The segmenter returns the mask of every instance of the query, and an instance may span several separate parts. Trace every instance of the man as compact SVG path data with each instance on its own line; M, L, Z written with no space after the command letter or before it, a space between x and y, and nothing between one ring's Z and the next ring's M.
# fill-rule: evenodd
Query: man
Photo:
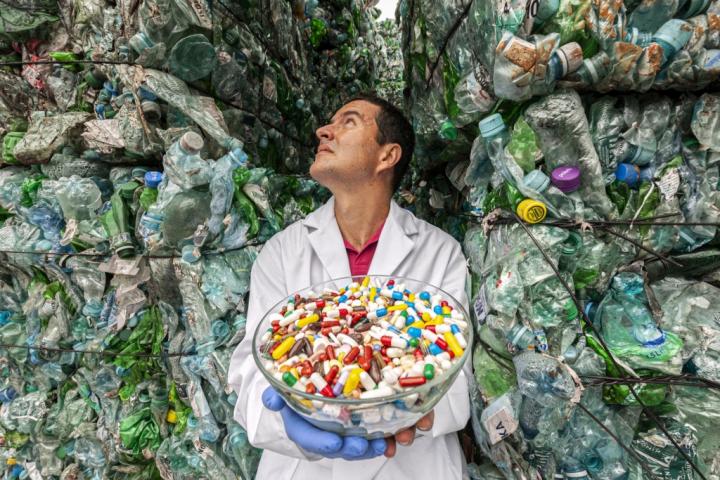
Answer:
M356 480L367 479L460 479L465 466L456 432L464 427L470 415L467 381L472 371L468 361L454 384L432 412L412 428L399 433L393 438L368 441L358 437L344 437L317 429L290 409L258 370L252 356L252 339L261 317L279 301L296 291L330 279L366 274L413 278L440 287L467 306L466 284L467 274L466 262L458 242L441 230L415 217L391 199L408 167L414 148L413 129L399 110L387 102L372 96L359 96L343 106L327 125L316 131L320 144L309 174L332 192L333 197L321 208L277 234L266 243L252 268L246 335L233 354L229 369L229 383L239 396L233 416L247 431L250 443L264 450L257 475L260 480L313 479Z

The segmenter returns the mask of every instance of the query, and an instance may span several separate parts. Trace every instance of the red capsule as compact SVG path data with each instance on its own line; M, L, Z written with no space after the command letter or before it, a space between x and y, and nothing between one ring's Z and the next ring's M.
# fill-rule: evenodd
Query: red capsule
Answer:
M365 318L366 315L365 312L353 312L352 315L352 319L350 325L353 326Z
M383 357L387 357L387 347L383 346L380 351Z
M426 383L426 378L423 376L414 376L410 377L404 377L399 379L399 383L401 387L409 387L418 386Z
M329 360L335 360L336 358L334 347L331 345L327 345L325 349L326 356L327 356Z
M369 360L370 359L372 358L373 354L373 347L370 345L365 345L364 348L364 357Z
M306 386L306 393L313 394L315 394L316 393L316 389L314 385L312 383L308 383Z
M369 371L371 367L371 363L369 359L366 357L358 357L357 363L363 370L368 371Z
M443 300L440 302L440 306L443 307L447 307L449 306L447 302L448 301Z
M339 317L342 318L346 317L349 313L349 311L345 308L340 308L339 311Z
M417 348L413 353L416 360L417 361L423 361L424 359L424 355L421 349Z
M424 328L434 333L436 333L436 330L435 325L426 325Z
M387 366L387 364L392 364L392 359L384 355L382 357L384 362L385 362Z
M331 332L332 334L332 327L324 327L326 328L321 328L320 332L324 337L328 337Z
M334 398L335 396L330 385L326 385L320 392L323 396L330 398Z
M318 356L317 360L319 361L317 362L325 362L327 359L328 361L327 355L325 352L321 352Z
M392 345L392 337L388 336L381 336L380 340L382 345L385 347L391 347Z
M347 327L343 327L341 331L341 333L345 334L345 335L349 334L349 329Z
M443 350L446 351L448 351L448 346L447 342L443 339L439 337L435 340L435 342L434 343Z
M388 287L393 286L394 286L395 282L395 281L391 279L390 281L389 279L387 283Z
M318 309L322 309L324 308L326 304L324 300L320 299L315 302Z
M335 319L330 319L332 320L325 320L321 322L321 326L324 328L339 326L340 324L339 320Z
M312 366L308 363L303 365L300 370L300 374L305 377L310 377L312 374L314 370Z
M336 377L339 371L339 367L337 365L333 365L325 376L325 379L328 384L334 383Z
M279 331L281 327L280 326L279 324L275 324L277 325L272 325L272 329L273 333L275 333Z
M358 346L353 346L350 351L344 358L343 362L347 365L351 364L355 361L358 356L360 352L360 350Z

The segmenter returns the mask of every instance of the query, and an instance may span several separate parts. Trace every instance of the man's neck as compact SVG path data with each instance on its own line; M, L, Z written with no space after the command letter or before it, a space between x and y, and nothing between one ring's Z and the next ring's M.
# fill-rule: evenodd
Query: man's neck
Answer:
M359 251L365 245L386 220L389 214L391 197L387 195L379 195L375 193L370 195L335 195L334 211L337 223L343 238Z

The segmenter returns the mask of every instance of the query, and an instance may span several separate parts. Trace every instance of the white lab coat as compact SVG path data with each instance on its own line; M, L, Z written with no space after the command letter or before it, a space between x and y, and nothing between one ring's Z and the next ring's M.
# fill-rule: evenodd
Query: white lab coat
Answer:
M263 315L278 302L293 292L330 279L350 276L349 263L341 234L335 219L333 197L326 204L303 220L293 224L269 240L262 249L252 268L245 338L234 351L229 368L228 382L238 396L233 418L246 429L251 444L264 450L256 478L260 480L319 479L346 480L393 479L461 479L466 469L456 432L465 426L470 416L468 379L472 372L471 362L467 362L454 384L435 408L434 426L430 432L419 432L412 446L398 446L396 456L390 459L382 456L367 460L355 461L322 458L301 450L287 437L280 414L264 408L260 395L269 385L256 366L251 352L253 335ZM468 307L466 290L468 283L467 265L459 243L448 234L424 221L392 202L388 217L385 223L368 274L400 276L421 280L441 288Z

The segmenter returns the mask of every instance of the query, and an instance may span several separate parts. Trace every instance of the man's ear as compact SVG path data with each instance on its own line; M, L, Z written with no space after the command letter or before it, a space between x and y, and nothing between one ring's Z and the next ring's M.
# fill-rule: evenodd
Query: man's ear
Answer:
M381 147L380 159L380 163L378 167L379 171L393 170L395 166L400 160L402 156L402 149L400 145L396 143L390 143Z

